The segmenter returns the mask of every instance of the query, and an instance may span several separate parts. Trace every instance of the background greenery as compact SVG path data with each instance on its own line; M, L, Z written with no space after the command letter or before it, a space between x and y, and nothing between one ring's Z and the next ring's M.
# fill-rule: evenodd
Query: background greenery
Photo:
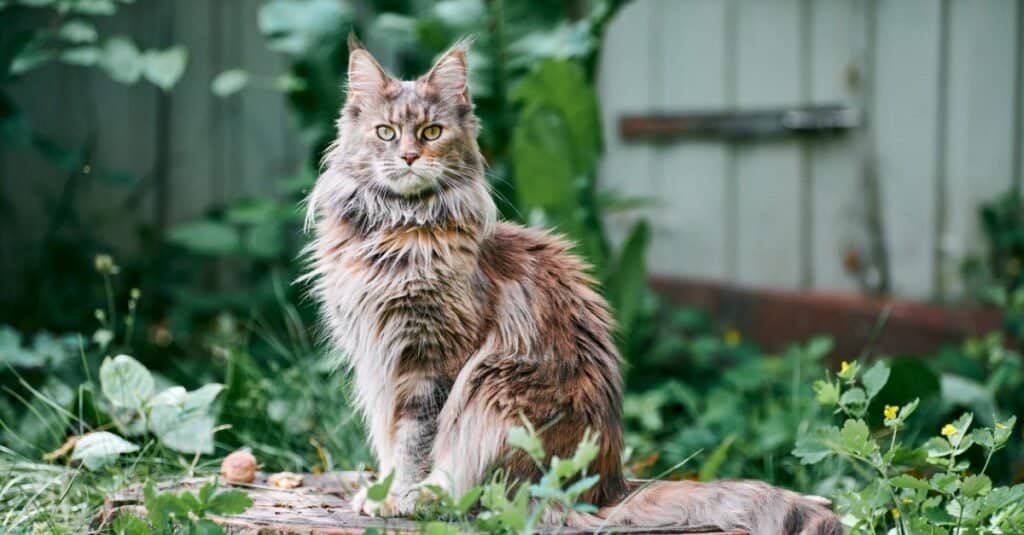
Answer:
M101 70L117 82L173 87L188 65L184 47L142 51L129 37L101 35L90 19L118 10L124 0L1 0L0 72L0 142L5 150L32 150L69 172L38 255L19 278L18 293L0 302L0 470L16 475L0 492L0 526L12 531L81 531L106 494L130 483L214 472L224 453L250 447L266 470L320 471L355 468L372 461L347 397L347 377L334 370L317 341L312 307L292 283L302 264L295 259L303 242L299 202L312 183L323 147L332 139L347 60L345 37L354 29L397 76L414 76L455 39L472 33L473 94L484 125L481 143L503 217L527 224L552 226L572 237L591 264L619 320L618 341L627 365L625 416L630 474L701 479L751 477L833 498L849 525L868 530L920 531L926 523L940 533L963 525L998 533L1022 519L1019 482L1024 479L1024 444L1009 418L1024 408L1024 378L1018 346L1024 298L1020 285L1024 212L1017 192L980 209L991 255L965 264L965 282L1006 311L1006 329L930 355L886 355L884 375L853 354L832 358L828 336L797 342L779 354L764 354L751 339L699 311L664 304L647 288L644 255L651 231L641 218L620 244L612 244L601 221L617 210L643 210L644 199L624 199L599 190L595 174L602 147L599 109L593 83L603 30L621 1L401 1L270 0L263 3L258 21L268 47L288 60L288 69L275 82L306 139L312 140L308 160L281 181L280 195L245 199L210 209L205 217L174 226L164 235L140 227L146 246L135 254L116 254L76 211L76 172L88 155L88 147L65 148L36 132L5 86L47 61ZM210 80L211 91L225 99L252 88L256 75L233 68ZM965 410L989 433L967 434ZM889 418L887 407L916 408ZM927 439L945 440L952 457ZM836 371L830 363L844 358L851 363ZM999 445L1000 424L1011 429ZM940 432L955 423L959 435Z

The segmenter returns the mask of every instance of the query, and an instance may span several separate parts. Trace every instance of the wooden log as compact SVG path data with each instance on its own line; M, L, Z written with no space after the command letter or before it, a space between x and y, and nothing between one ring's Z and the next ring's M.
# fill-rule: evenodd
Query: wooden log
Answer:
M227 516L210 516L211 520L223 526L227 533L269 535L300 534L337 535L362 534L366 529L375 528L390 534L416 534L420 525L415 521L407 519L382 519L359 515L353 512L349 500L359 487L362 474L355 472L334 472L326 474L303 474L303 485L294 489L280 489L267 486L265 474L259 474L253 484L239 485L222 485L222 489L232 487L245 490L254 504L242 514ZM135 484L121 493L107 496L103 510L94 522L94 527L105 527L119 514L145 515L141 484ZM654 528L642 528L622 526L607 526L600 532L615 534L642 533L671 534L747 535L736 531L724 532L709 526L669 526ZM179 492L186 490L194 493L212 478L191 478L178 481L156 484L157 491ZM552 526L548 526L541 532L571 535L582 535L591 531Z

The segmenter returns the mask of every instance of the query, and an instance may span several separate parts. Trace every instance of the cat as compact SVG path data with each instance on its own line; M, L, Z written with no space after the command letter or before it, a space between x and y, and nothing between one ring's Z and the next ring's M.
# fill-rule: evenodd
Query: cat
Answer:
M476 141L480 126L468 88L467 40L455 44L417 81L401 81L390 76L353 35L349 37L348 93L337 123L338 137L325 153L322 172L307 200L307 225L316 230L308 248L310 267L304 276L320 304L327 338L342 353L354 377L355 402L364 417L380 474L394 474L390 495L381 502L367 500L365 489L353 499L353 508L370 515L397 516L412 514L426 485L437 485L456 496L483 482L492 469L500 469L517 481L537 479L539 470L526 454L505 445L505 433L524 417L537 425L547 453L568 458L588 429L599 432L599 451L589 471L601 477L580 499L599 507L596 513L566 512L561 521L573 526L686 524L745 530L752 534L840 534L841 524L820 500L755 482L656 482L644 486L624 478L622 465L621 382L612 318L585 265L565 239L547 232L500 221L485 178L485 162Z

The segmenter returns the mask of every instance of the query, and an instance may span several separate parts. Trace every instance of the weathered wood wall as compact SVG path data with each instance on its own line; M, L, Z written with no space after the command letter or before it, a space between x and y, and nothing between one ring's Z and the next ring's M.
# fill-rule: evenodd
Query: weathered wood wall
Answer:
M869 248L868 214L873 206L881 210L895 293L922 297L954 292L958 260L978 246L976 205L1021 181L1024 0L634 0L611 25L601 64L600 82L607 153L602 168L603 184L623 193L653 197L658 204L647 212L656 229L650 264L656 272L791 288L857 289L841 263L844 250ZM94 169L122 170L144 178L144 201L122 210L110 210L132 195L132 189L97 181L83 192L100 234L112 243L132 245L131 222L168 223L196 216L211 203L273 190L276 179L290 173L306 154L279 94L251 89L224 100L210 94L210 79L226 68L241 67L265 76L279 73L284 60L266 49L255 23L260 0L191 0L187 2L136 2L107 22L111 30L132 35L149 48L181 43L190 51L188 71L169 95L149 86L124 87L98 72L48 66L16 87L16 95L41 130L74 147L95 135ZM851 135L813 141L626 143L617 133L617 119L624 113L745 108L831 102L849 103L864 110L868 126ZM15 258L30 253L46 230L48 208L42 199L55 196L65 177L34 155L0 153L0 187L18 214L19 228L0 231L0 277L8 281ZM867 202L864 174L875 162L881 191L878 204Z
M77 149L91 142L95 147L88 161L90 170L112 171L141 181L128 186L85 174L78 182L84 219L96 225L96 234L106 242L130 250L136 245L135 223L144 222L162 225L198 216L213 203L273 191L279 179L294 173L307 154L281 94L269 89L248 89L223 100L211 94L210 83L219 72L238 67L267 78L284 72L286 60L267 49L256 25L261 0L140 1L123 6L117 16L98 21L103 35L128 34L143 48L184 45L190 54L184 76L171 92L165 93L144 81L132 86L118 85L97 69L82 69L60 65L46 66L26 77L13 88L15 97L37 129L66 146ZM47 230L54 201L67 175L29 150L0 152L0 187L16 213L17 229L7 227L13 219L0 219L0 276L6 281L27 255L36 254L40 239ZM139 196L142 202L129 202Z
M842 265L845 250L870 251L870 210L879 210L895 293L924 297L955 294L960 259L980 247L976 211L979 201L992 199L1022 180L1022 88L1024 3L1016 0L642 0L628 5L610 27L602 58L600 83L607 150L602 169L603 184L624 193L655 198L652 267L658 273L732 280L743 284L853 291L858 286ZM726 142L700 139L665 143L627 142L619 136L616 123L623 114L756 108L841 102L862 109L868 123L852 135L804 140ZM878 203L871 203L863 176L875 170L880 188Z

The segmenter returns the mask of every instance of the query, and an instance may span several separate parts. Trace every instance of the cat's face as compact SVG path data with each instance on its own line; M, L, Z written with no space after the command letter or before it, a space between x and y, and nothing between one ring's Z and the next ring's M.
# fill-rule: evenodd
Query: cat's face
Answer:
M462 181L479 179L480 158L476 143L477 126L468 92L468 78L465 47L457 46L442 56L430 71L415 81L400 81L386 74L366 49L356 44L350 54L348 95L340 125L350 161L363 171L356 178L369 182L368 186L409 199L438 191Z

